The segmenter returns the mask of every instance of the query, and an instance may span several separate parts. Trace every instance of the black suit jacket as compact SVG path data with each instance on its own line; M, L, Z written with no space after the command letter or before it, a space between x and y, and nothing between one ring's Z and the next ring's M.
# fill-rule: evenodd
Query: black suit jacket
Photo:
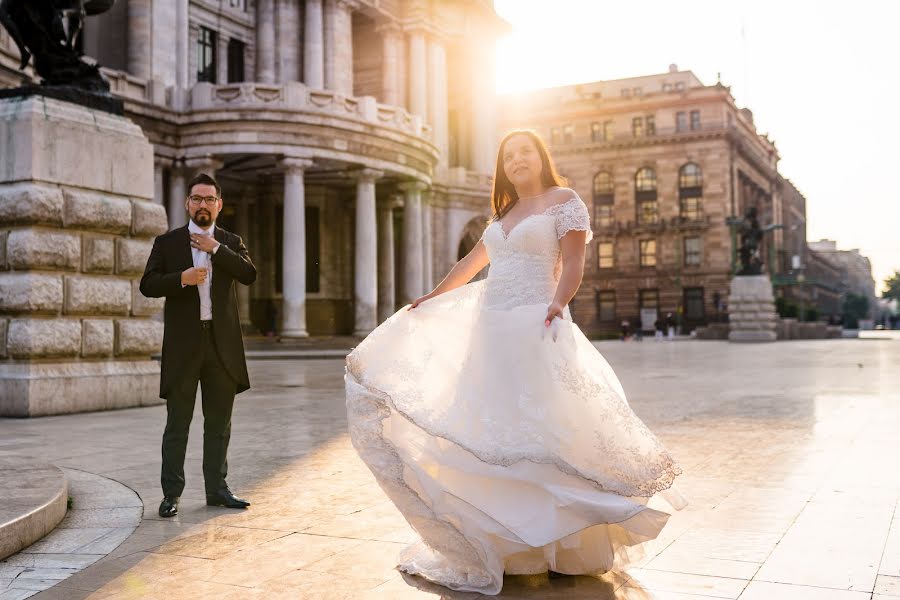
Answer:
M161 367L160 398L166 398L183 375L186 367L198 353L201 339L199 292L197 286L181 286L181 273L193 266L189 229L185 226L170 231L156 238L140 284L140 292L147 297L165 297L164 320L165 325ZM211 296L213 320L213 333L220 357L228 373L237 383L237 394L250 388L246 364L234 281L250 286L256 279L256 270L240 237L216 226L214 236L221 245L211 258L212 274Z

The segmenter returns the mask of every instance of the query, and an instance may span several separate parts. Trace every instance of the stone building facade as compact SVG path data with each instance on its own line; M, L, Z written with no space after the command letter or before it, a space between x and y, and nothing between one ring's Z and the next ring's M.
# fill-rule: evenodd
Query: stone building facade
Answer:
M721 84L705 85L690 71L681 71L673 64L667 73L540 90L499 99L502 129L530 126L546 137L559 170L588 205L593 221L595 238L588 247L584 281L571 307L575 319L586 333L605 336L617 332L625 318L634 326L643 310L679 318L684 332L724 316L730 281L735 265L735 230L728 220L742 215L749 206L757 207L761 226L781 225L782 207L777 168L778 153L774 143L755 129L751 111L737 107L728 87ZM768 234L761 255L770 272L777 273L783 269L784 235L780 227Z
M86 54L98 59L115 95L124 100L127 117L139 125L153 146L154 201L166 207L170 228L185 224L186 182L197 172L214 173L222 184L225 207L219 224L243 236L261 273L256 285L240 290L241 317L248 330L302 337L311 334L366 334L402 304L426 292L478 238L472 234L487 219L497 129L494 112L493 42L506 28L487 0L118 0L112 10L87 22L82 43ZM0 87L21 84L17 53L7 35L0 31Z
M814 307L821 318L836 317L841 314L840 270L838 265L820 253L812 251L807 240L806 198L791 181L779 176L778 183L782 199L783 249L780 272L773 280L776 296L783 298L798 307Z
M842 301L846 294L850 293L866 297L869 303L869 319L874 315L878 303L875 291L875 283L872 273L871 261L860 253L859 249L839 250L835 240L823 239L808 243L811 252L836 265L839 271L837 279L837 286Z

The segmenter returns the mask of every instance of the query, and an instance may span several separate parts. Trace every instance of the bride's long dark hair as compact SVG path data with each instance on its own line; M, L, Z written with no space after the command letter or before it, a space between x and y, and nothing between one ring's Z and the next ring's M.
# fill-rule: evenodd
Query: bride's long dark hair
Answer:
M492 220L498 220L515 206L519 198L514 186L506 176L503 166L503 157L505 145L510 138L516 135L524 135L530 138L534 144L540 156L542 165L541 174L541 183L546 188L553 186L565 187L568 183L557 171L545 143L537 132L531 129L515 129L508 132L503 138L499 146L495 170L491 202L493 212Z

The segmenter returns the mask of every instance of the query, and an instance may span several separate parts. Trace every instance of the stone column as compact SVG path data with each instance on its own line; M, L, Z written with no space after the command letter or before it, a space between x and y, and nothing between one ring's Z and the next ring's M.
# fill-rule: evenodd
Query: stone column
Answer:
M405 206L403 219L404 235L403 245L404 251L404 277L402 291L403 295L402 302L406 305L422 295L424 250L423 246L422 223L421 194L427 187L423 182L415 181L401 183L398 187L405 195L404 202Z
M147 80L152 77L151 60L152 40L151 33L152 29L151 24L152 13L151 0L129 0L127 7L128 29L128 43L127 47L128 71L135 76Z
M423 293L427 293L431 291L433 287L433 251L432 208L433 192L427 191L422 194L422 237L423 259Z
M409 93L409 104L408 108L410 112L426 118L427 114L426 45L425 33L421 30L414 30L409 32Z
M324 21L324 40L325 44L324 67L325 72L324 79L326 89L333 90L347 96L353 96L353 54L352 31L352 11L355 6L353 2L346 0L325 0Z
M472 160L471 168L480 173L492 174L494 169L494 160L497 149L495 147L497 137L493 86L494 80L493 52L484 49L470 54L470 67L473 78L471 85L472 125L470 129L470 156Z
M256 80L261 83L275 83L275 12L275 0L257 0L256 49Z
M187 196L186 183L187 183L183 166L175 161L170 171L170 188L168 208L167 212L169 229L172 229L183 226L189 221L185 207L185 201Z
M306 0L304 21L303 80L308 87L315 89L324 89L324 51L323 28L323 13L322 0Z
M428 43L428 97L427 101L428 121L433 126L433 141L440 151L439 164L446 167L448 163L449 133L448 114L448 82L446 52L443 41L431 37ZM484 93L484 99L492 98L493 94Z
M158 204L164 205L165 201L164 178L164 172L166 164L171 162L161 157L154 157L154 196L153 201Z
M298 0L277 0L276 33L277 63L276 74L278 83L299 81L299 7Z
M282 280L283 312L281 338L299 338L308 337L306 322L306 256L304 171L314 163L309 159L285 158L279 161L279 165L284 171L284 191L282 269Z
M400 65L402 50L402 39L399 28L395 23L387 23L376 28L376 32L382 35L382 62L381 66L382 82L382 94L381 101L386 104L397 106L402 104L400 73Z
M378 265L377 259L378 251L375 181L384 173L371 169L362 169L356 173L357 179L357 192L356 196L354 254L355 258L354 281L354 312L355 316L354 335L365 336L375 328L378 322L377 307L378 287L377 283Z
M176 8L176 46L175 50L176 56L176 82L185 95L190 85L191 79L189 69L189 0L174 0Z
M378 275L377 279L378 287L378 320L380 324L394 313L396 304L395 291L395 264L394 241L393 209L402 207L402 195L393 195L378 204Z
M234 200L233 203L236 211L235 216L235 233L242 237L246 246L250 243L249 236L248 200L245 196ZM236 283L239 315L242 330L248 331L251 325L250 314L250 287L242 284Z
M221 32L217 36L216 61L216 83L220 85L228 83L228 37Z

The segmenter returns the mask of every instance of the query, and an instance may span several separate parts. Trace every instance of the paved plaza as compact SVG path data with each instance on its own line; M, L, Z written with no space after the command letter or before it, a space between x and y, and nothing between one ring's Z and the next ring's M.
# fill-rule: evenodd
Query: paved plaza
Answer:
M621 378L633 408L663 440L685 469L678 485L691 504L672 517L661 538L647 545L646 557L626 572L590 577L507 577L501 598L628 599L856 600L900 597L900 519L895 519L900 490L900 339L863 339L748 345L694 341L597 344ZM336 599L475 598L479 595L454 593L399 574L394 568L397 552L414 538L411 530L385 497L352 449L346 430L341 359L320 360L263 360L250 362L253 389L237 398L230 455L230 487L254 503L247 512L205 507L202 487L200 406L192 428L187 467L188 484L177 519L157 518L160 439L165 419L164 406L28 420L0 419L0 454L32 455L64 468L67 474L86 472L120 482L137 493L145 506L142 521L112 552L73 575L47 573L61 581L33 599L165 599ZM72 554L108 538L123 523L82 522L82 527L62 541L31 549L33 562L0 561L0 578L9 583L30 576L29 564L66 564ZM74 510L98 505L96 496L82 497L76 484L71 490ZM27 586L0 588L1 600L26 597Z

